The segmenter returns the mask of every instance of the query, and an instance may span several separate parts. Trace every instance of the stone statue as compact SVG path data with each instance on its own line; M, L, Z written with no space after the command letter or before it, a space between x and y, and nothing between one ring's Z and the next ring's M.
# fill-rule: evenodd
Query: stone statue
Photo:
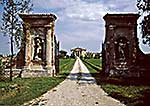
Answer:
M118 43L118 48L119 56L119 60L125 60L125 53L126 43L122 41L124 40L120 39Z
M36 60L42 60L42 57L41 59L42 55L42 47L41 43L42 43L40 38L36 38L35 41L34 51L34 55L33 59Z

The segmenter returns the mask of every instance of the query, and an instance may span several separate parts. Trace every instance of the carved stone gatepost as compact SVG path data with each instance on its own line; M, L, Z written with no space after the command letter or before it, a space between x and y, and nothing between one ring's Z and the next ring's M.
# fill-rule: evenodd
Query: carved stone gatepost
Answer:
M24 23L24 26L25 40L23 48L24 50L24 70L28 70L33 74L32 72L35 72L39 70L45 71L49 74L53 76L56 74L55 63L55 49L56 42L54 42L55 38L54 32L55 20L58 18L53 14L20 14L20 16L22 19Z
M137 29L137 20L139 16L138 14L106 14L104 17L104 19L106 23L105 28L106 26L106 32L105 41L104 41L102 54L103 60L103 71L105 75L109 76L128 77L134 75L136 76L135 72L133 75L132 71L134 70L137 52L136 50L138 49Z

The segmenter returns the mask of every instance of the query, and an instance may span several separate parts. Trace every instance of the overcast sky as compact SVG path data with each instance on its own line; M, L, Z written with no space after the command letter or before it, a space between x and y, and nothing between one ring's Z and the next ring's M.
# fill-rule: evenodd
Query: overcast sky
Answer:
M113 12L137 12L136 4L136 0L32 0L34 6L33 9L33 13L54 13L58 18L56 22L55 33L61 45L61 49L65 50L69 52L71 48L78 47L82 47L87 49L87 51L100 52L101 50L101 46L104 36L105 30L103 17L106 13ZM9 48L8 39L9 38L0 36L0 55L1 53L5 54L9 53ZM2 7L0 7L0 10L2 10Z

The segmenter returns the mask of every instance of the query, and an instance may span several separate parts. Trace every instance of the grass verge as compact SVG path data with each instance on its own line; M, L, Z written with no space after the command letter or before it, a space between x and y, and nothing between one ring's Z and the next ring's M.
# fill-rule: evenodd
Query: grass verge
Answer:
M99 73L102 67L101 66L101 60L99 59L84 59L86 60L82 60L89 70L91 74L92 72L94 74L95 73Z
M10 83L9 79L4 81L1 81L0 84L0 106L19 106L23 104L23 103L31 100L40 96L45 93L49 90L56 86L60 83L66 78L66 74L64 73L68 73L72 68L74 63L74 60L70 60L69 59L65 60L60 60L60 72L61 74L56 77L49 77L31 78L16 78L12 81ZM67 64L66 66L64 65Z
M63 75L68 75L72 69L75 62L75 59L60 59L60 64L59 68L60 66L59 70L60 68L60 73L58 74Z
M34 99L32 98L36 98L45 93L49 90L57 85L64 80L64 78L60 78L56 77L54 78L43 77L39 78L18 78L14 79L11 83L10 81L0 82L0 106L19 106L25 102Z
M93 58L92 60L88 59L90 60L85 60L88 61L91 64L86 64L88 63L86 62L84 62L87 67L91 73L94 78L95 76L95 78L97 82L97 84L101 85L102 89L106 92L107 92L108 95L113 97L113 98L117 99L128 106L149 106L150 90L150 86L145 84L146 85L142 85L140 81L137 78L136 81L133 77L133 79L127 79L111 78L107 78L101 75L99 70L98 72L95 68L94 69L92 65L89 65L92 64L97 64L97 59L95 62Z
M102 67L102 59L85 59L85 60L94 65L100 68Z

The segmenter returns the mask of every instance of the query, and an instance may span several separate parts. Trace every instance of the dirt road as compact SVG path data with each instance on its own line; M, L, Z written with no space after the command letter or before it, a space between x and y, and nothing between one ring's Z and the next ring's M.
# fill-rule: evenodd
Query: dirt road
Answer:
M107 95L101 88L98 84L97 86L95 79L94 79L89 72L89 71L79 58L77 58L77 59L72 70L70 74L65 81L64 80L61 84L49 91L40 98L39 101L38 106L124 106L126 105L122 104L118 101L108 96Z

